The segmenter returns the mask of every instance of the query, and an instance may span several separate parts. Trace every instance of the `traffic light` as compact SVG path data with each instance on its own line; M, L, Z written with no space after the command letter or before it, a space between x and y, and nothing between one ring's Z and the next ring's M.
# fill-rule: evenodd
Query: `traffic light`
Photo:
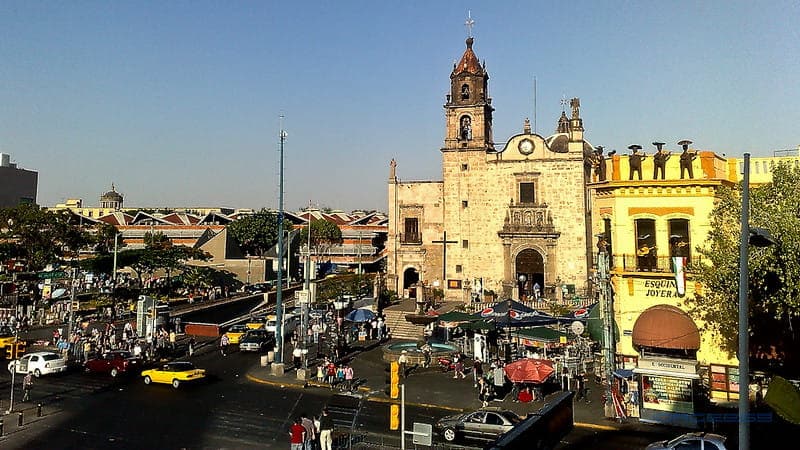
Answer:
M389 426L390 430L398 430L400 422L400 410L399 405L393 403L390 407L390 411Z
M4 346L6 359L10 360L14 360L15 358L14 356L15 344L11 343Z
M390 367L390 398L395 399L399 398L399 383L400 379L399 372L399 364L396 362L391 362Z
M17 358L24 354L26 350L26 342L24 341L17 341L15 345L15 352L16 350L15 358Z

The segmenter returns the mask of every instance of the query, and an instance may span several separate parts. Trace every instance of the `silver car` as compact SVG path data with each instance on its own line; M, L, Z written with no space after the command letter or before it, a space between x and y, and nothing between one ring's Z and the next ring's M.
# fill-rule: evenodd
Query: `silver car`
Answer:
M458 439L493 440L507 432L523 419L513 412L496 408L485 408L476 411L442 418L435 425L436 430L447 442L452 442Z
M647 446L645 450L726 450L725 442L726 437L718 434L699 432L691 432L679 436L671 440L666 440L652 443Z

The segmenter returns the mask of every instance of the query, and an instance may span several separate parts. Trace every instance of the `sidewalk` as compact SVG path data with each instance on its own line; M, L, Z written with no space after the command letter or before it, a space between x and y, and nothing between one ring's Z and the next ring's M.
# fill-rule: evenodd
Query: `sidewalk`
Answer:
M482 406L474 387L471 373L464 379L453 379L452 372L442 373L437 366L426 369L419 368L411 370L405 381L405 399L407 404L458 412L478 409ZM382 360L382 345L372 344L355 348L348 358L356 378L365 380L359 387L359 393L367 395L370 402L398 403L399 399L390 399L386 393L388 373L388 364ZM604 417L602 398L604 388L593 381L588 381L590 403L576 401L574 413L576 426L608 430L622 430L634 427L652 427L652 425L642 424L633 418L621 423ZM283 376L274 376L270 366L253 368L247 375L250 381L295 389L312 388L329 389L328 384L316 382L316 364L309 363L308 380L299 380L295 370L291 368L291 355L284 359L286 370ZM545 399L526 403L514 403L509 393L505 399L490 402L490 406L496 406L513 411L522 416L540 409L546 402L549 393L545 393Z

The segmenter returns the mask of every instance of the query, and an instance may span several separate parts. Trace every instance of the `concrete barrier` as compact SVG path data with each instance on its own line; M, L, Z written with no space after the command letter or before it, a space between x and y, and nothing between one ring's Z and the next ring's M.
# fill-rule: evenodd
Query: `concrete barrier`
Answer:
M185 334L195 336L216 337L220 337L220 328L218 324L198 323L184 322L184 330Z

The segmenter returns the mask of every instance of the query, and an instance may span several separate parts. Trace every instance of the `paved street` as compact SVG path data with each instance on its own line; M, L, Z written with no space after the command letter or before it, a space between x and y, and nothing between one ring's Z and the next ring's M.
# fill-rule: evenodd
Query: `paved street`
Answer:
M304 389L292 372L280 379L272 377L259 363L258 355L235 352L223 359L212 343L193 358L197 365L209 370L209 382L176 390L166 385L144 385L138 377L116 380L107 377L76 372L38 379L30 402L24 404L24 427L17 427L17 414L5 416L5 435L0 440L0 447L7 449L93 448L101 449L184 448L288 448L286 431L292 419L302 412L317 414L325 404L330 404L338 425L354 424L362 443L355 446L399 447L398 432L388 432L389 401L383 393L384 379L378 349L359 354L353 362L357 376L367 377L367 384L354 396L335 395L330 389L311 386ZM470 380L454 380L447 374L430 371L413 374L407 379L407 401L406 420L409 427L415 422L432 423L441 417L462 409L476 407ZM576 420L580 423L562 444L562 448L640 448L653 440L674 435L674 430L650 426L627 426L620 430L602 419L581 423L581 417L589 417L598 410L599 393L593 391L598 403L576 405ZM0 393L6 408L10 378L5 371L0 378ZM37 418L35 404L43 403L43 417ZM499 406L520 409L519 404L497 402ZM532 404L527 407L532 410L542 404ZM16 399L22 398L18 385Z

